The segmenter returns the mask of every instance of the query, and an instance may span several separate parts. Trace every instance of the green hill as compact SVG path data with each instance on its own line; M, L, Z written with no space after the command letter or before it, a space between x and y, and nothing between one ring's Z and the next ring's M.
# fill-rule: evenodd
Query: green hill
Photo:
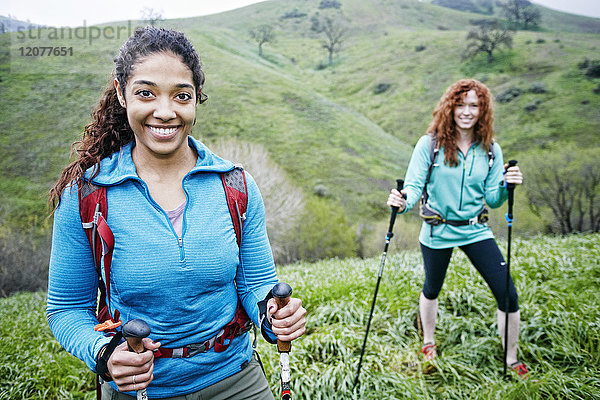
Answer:
M219 137L233 137L265 145L272 157L306 193L312 193L315 186L325 187L355 220L381 218L387 214L383 201L395 178L403 176L413 145L426 128L435 104L447 86L458 78L471 75L487 83L496 95L516 86L523 93L512 102L496 104L495 127L504 152L513 157L557 140L597 147L600 124L600 96L592 92L599 79L587 79L577 65L587 58L594 58L600 45L600 35L565 31L599 31L600 20L544 10L541 32L517 32L512 50L498 51L495 62L488 65L483 57L464 62L461 58L470 21L483 15L458 11L414 0L342 0L340 9L348 21L349 29L341 52L335 56L333 67L322 68L327 58L318 34L311 30L311 17L331 11L320 9L318 0L272 0L218 15L167 21L163 25L183 30L192 39L201 56L207 76L206 91L211 99L197 110L198 121L194 134L209 143ZM70 144L78 137L101 90L109 78L113 56L131 28L126 22L111 24L114 33L91 40L92 31L110 27L88 27L88 38L49 39L49 31L33 31L32 38L22 41L16 33L1 35L0 87L0 219L14 225L40 224L46 214L43 196L68 160ZM43 45L73 47L73 57L21 57L19 47ZM265 23L275 26L278 41L264 45L264 57L258 57L256 43L249 38L248 28ZM544 86L545 93L530 93L532 84ZM282 18L296 9L297 18ZM535 111L523 111L529 104L535 104ZM381 86L388 90L375 94Z

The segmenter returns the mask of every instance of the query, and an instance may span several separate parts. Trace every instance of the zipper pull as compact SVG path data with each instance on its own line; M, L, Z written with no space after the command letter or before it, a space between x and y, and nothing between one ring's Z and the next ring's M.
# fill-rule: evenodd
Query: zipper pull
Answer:
M179 247L181 248L183 245L183 241L181 237L178 238Z

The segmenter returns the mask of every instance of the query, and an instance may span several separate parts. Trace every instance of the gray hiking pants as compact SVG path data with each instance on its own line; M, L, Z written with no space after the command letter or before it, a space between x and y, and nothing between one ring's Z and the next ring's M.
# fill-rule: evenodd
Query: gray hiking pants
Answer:
M267 400L274 400L261 365L254 354L249 364L241 371L229 377L206 388L194 393L186 395L166 398L163 400ZM116 391L106 382L102 386L102 400L131 400L136 398L126 394Z

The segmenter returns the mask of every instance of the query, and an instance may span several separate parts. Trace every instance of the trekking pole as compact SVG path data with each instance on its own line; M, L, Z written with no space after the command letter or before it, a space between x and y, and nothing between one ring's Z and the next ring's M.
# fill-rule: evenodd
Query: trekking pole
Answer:
M145 351L142 339L150 335L150 327L145 321L138 319L134 319L129 321L123 326L122 331L123 336L126 338L128 344L129 350L139 354ZM136 391L137 400L148 400L146 388Z
M281 382L281 400L292 400L291 387L291 374L289 357L289 353L291 349L291 342L287 341L282 341L278 339L277 342L277 347L280 354ZM278 309L285 307L289 301L292 293L292 289L290 285L281 281L275 285L272 290L272 294L276 301Z
M353 387L354 387L358 384L360 371L365 350L371 322L378 292L388 249L390 241L393 236L393 228L399 208L397 207L391 207L391 215L383 253L373 299L367 325L358 366ZM404 183L402 179L396 179L398 191L402 190Z
M513 219L513 214L514 194L515 184L511 183L506 183L506 187L508 191L508 211L505 216L508 226L508 237L507 252L506 273L505 300L505 319L504 352L504 375L507 376L507 353L508 347L509 301L510 264L511 252L511 238ZM508 163L509 168L517 165L517 160L510 160Z

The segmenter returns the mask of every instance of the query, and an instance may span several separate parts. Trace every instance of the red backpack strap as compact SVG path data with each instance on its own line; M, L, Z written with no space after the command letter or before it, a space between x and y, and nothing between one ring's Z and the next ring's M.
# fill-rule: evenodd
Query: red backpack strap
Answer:
M120 325L118 310L115 310L114 319L110 312L110 272L112 257L114 246L114 237L112 232L106 221L107 207L106 187L95 185L88 181L84 181L79 190L79 208L82 224L91 247L94 258L95 265L99 278L99 284L100 296L98 306L98 321L105 323L95 327L99 330L110 330ZM104 279L101 275L101 261L104 260Z
M246 217L246 212L248 200L246 179L242 166L236 165L232 170L221 174L221 177L225 191L226 198L236 235L238 246L241 246L243 223Z
M246 213L248 200L247 189L247 185L244 171L242 165L237 165L230 171L220 174L224 189L228 206L232 220L236 236L238 247L241 248L243 223L246 218ZM252 323L239 299L236 309L234 318L231 322L227 324L222 335L215 341L214 347L216 352L221 352L226 350L233 338L247 332L252 327Z

